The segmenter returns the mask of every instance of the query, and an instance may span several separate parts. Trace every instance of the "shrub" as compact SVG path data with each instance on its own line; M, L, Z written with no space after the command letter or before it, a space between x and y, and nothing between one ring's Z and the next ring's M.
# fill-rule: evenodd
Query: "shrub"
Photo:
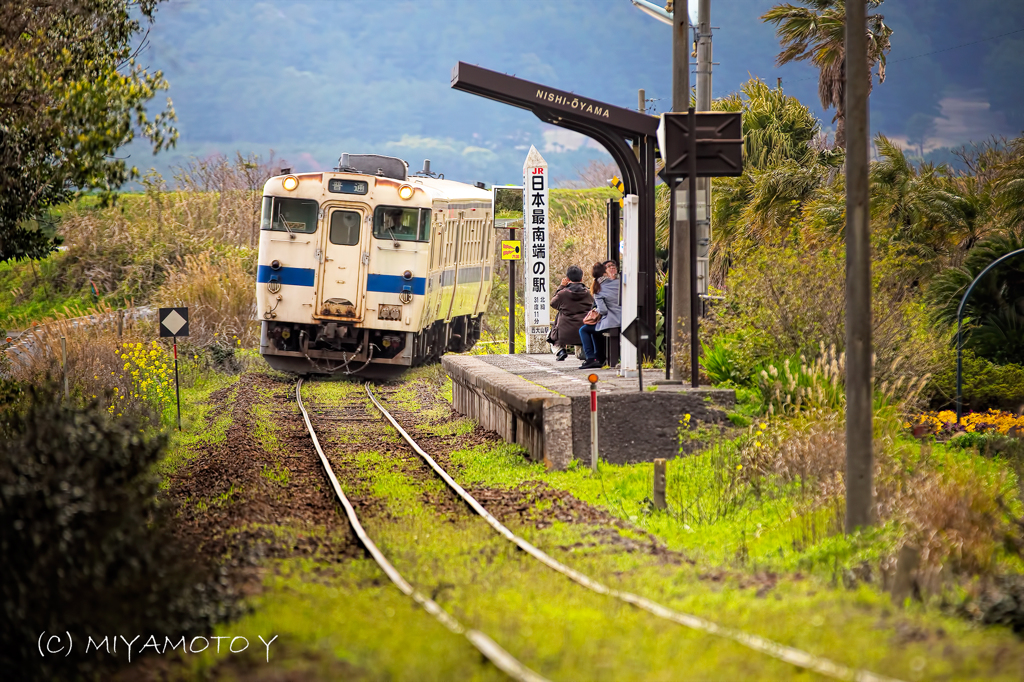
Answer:
M0 667L15 679L95 678L125 658L83 654L85 642L78 639L72 655L40 658L35 646L40 633L72 633L73 638L129 632L156 637L190 635L208 629L214 621L227 615L228 603L215 604L217 584L203 565L189 562L192 552L181 546L168 529L169 511L156 502L160 479L154 469L165 444L163 436L142 437L137 420L111 420L104 406L95 401L81 408L59 401L60 385L49 381L39 388L28 388L23 397L0 410L0 551L4 558L0 565L3 616L0 620Z
M975 445L982 441L965 437L984 434L1007 434L1016 429L1024 432L1024 416L995 410L962 414L960 425L956 421L956 413L950 409L934 413L927 412L919 415L912 421L916 425L926 425L928 432L938 436L947 436L957 433L962 434L954 439L963 447ZM904 425L910 427L911 421Z
M759 367L756 380L769 414L798 412L802 409L841 410L845 405L845 354L836 352L835 346L825 349L822 343L819 356L809 364L803 354ZM897 412L905 412L916 404L922 391L927 384L929 376L915 377L900 373L901 357L885 368L875 367L874 396L875 409L896 408ZM876 379L880 375L891 377L880 382Z
M729 382L736 384L743 384L749 380L749 376L742 373L738 364L734 347L738 340L736 337L725 335L718 335L709 346L704 347L701 364L703 369L710 381L714 384L723 384Z
M743 260L730 270L725 301L713 306L708 326L714 334L734 335L744 341L735 347L735 360L744 375L751 376L760 364L817 353L822 345L842 350L845 345L845 273L843 248L812 245L800 248L760 244L743 254ZM878 382L898 379L888 369L899 359L900 374L918 377L935 373L947 344L946 331L933 328L924 307L903 288L877 281L872 294L872 342L876 356L875 377Z
M1018 538L1004 500L1014 488L1010 471L1004 467L973 463L953 454L922 458L918 446L895 437L898 425L876 411L876 431L873 448L875 467L875 513L880 523L890 523L899 528L902 539L920 549L927 580L934 582L943 565L960 574L974 575L990 573L1009 538ZM745 478L756 489L771 481L794 485L811 508L825 508L842 500L845 495L845 424L840 412L825 409L806 412L794 420L759 425L741 445ZM843 525L840 510L834 529L838 533Z
M1024 366L1017 364L998 365L978 356L972 350L964 349L962 357L962 394L964 407L977 412L991 408L1005 410L1017 410L1024 407ZM955 352L947 349L940 368L933 379L929 388L933 407L949 407L955 404L956 388L956 373Z

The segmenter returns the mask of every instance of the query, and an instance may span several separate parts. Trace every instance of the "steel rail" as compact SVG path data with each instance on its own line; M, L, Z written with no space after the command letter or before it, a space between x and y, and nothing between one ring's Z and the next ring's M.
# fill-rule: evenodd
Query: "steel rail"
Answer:
M301 398L301 389L304 379L299 378L296 387L296 400L322 465L358 539L383 571L402 593L410 597L426 611L452 632L463 636L488 660L500 670L512 678L524 682L548 682L547 679L528 668L481 631L465 627L435 602L421 594L397 571L367 534L350 502L344 494L319 442Z
M511 531L492 515L425 452L373 395L368 381L364 387L372 402L413 449L445 482L455 492L498 533L540 562L594 592L621 600L659 617L698 631L723 637L771 657L834 679L855 682L901 682L896 679L849 667L819 656L737 629L719 625L703 618L671 609L639 595L611 588L563 564Z

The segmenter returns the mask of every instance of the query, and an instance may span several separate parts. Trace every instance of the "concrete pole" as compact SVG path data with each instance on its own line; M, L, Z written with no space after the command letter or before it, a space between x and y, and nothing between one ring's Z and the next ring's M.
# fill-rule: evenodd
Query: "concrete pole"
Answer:
M690 243L687 205L681 200L685 190L672 188L676 192L675 211L671 217L671 249L669 269L669 276L671 291L671 309L668 316L667 327L670 331L668 339L675 344L671 356L671 379L681 381L686 380L685 365L687 354L681 350L687 345L691 305L690 276ZM690 49L688 13L686 0L678 0L673 9L673 91L672 112L685 112L689 110L690 94L689 69Z
M710 18L710 10L711 0L699 0L698 9L698 29L696 87L696 108L698 112L711 110L712 78L712 50Z
M711 111L712 101L712 44L710 10L711 0L698 0L698 24L696 90L696 111L701 112ZM698 252L698 293L708 294L710 268L708 258L711 234L710 218L711 202L711 178L698 178L696 194L704 205L704 209L698 211L698 232L697 236ZM703 316L703 306L699 306L700 312Z
M871 288L869 230L869 191L868 118L869 72L867 58L866 0L851 0L846 3L846 217L846 403L846 533L873 524L872 381Z

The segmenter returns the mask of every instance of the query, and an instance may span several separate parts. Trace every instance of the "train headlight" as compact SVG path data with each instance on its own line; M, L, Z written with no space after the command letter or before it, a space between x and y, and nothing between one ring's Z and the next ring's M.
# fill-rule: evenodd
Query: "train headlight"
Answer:
M412 187L408 185L403 185L399 190L399 194L400 198L404 200L408 200L412 198L414 191Z
M292 191L296 189L299 183L298 179L294 176L287 176L283 181L283 186L285 190Z
M273 260L270 265L271 269L276 271L280 269L281 265L279 261L277 260Z
M413 279L413 273L409 270L405 270L407 271L404 271L402 276L404 280L408 281Z

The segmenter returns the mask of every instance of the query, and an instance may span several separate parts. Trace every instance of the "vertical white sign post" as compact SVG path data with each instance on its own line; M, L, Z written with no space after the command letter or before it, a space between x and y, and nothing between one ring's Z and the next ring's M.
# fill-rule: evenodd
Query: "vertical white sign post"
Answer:
M637 317L638 275L638 195L626 195L623 200L624 222L623 236L624 246L622 253L620 293L621 317L621 329L625 329ZM625 377L638 377L637 348L628 339L620 335L620 368L619 375Z
M546 340L550 329L549 281L549 262L548 258L549 224L548 198L549 178L547 163L532 145L523 167L524 179L524 226L526 266L525 276L526 352L530 354L548 353L549 348Z

